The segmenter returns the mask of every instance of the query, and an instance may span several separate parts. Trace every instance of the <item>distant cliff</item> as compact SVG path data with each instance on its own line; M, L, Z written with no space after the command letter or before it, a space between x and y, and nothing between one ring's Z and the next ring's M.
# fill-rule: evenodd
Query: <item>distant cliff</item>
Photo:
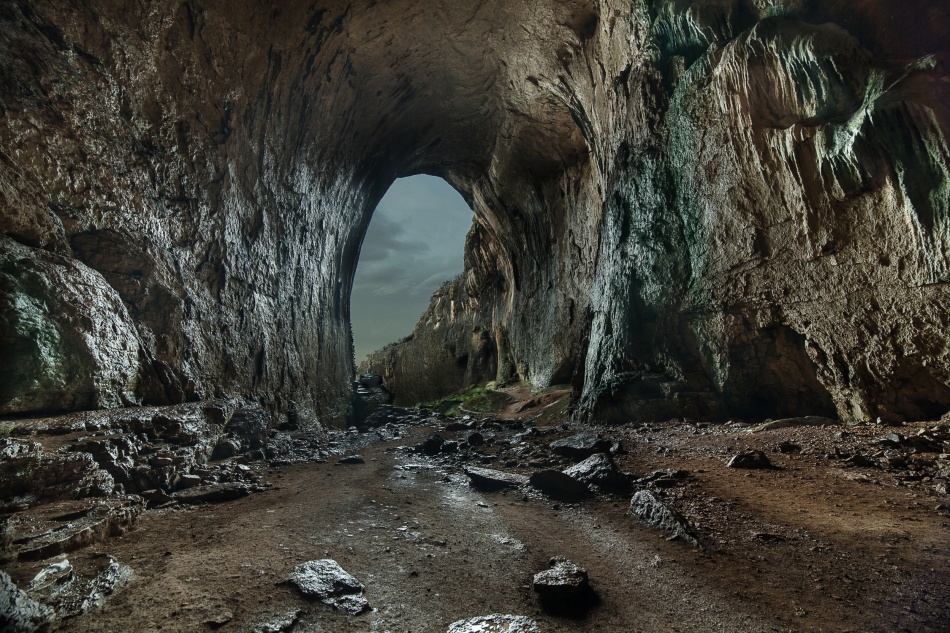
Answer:
M493 333L483 330L481 323L491 323L478 310L478 302L466 294L464 280L460 278L446 283L433 294L432 301L409 337L371 353L358 367L358 372L382 375L384 385L394 394L394 405L410 406L460 391L470 385L495 380L498 366L498 350Z

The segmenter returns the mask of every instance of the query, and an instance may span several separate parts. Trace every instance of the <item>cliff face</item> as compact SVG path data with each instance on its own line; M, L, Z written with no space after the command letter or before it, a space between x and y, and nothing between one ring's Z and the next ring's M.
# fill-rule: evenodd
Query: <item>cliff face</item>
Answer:
M844 419L929 417L950 408L950 359L947 351L950 161L946 138L950 119L950 10L924 0L709 1L431 2L141 2L132 10L95 0L80 5L7 0L0 5L0 233L0 349L4 355L0 413L159 403L241 394L304 421L341 422L349 405L352 368L348 299L360 243L374 207L394 177L416 173L441 175L467 197L476 212L463 281L451 291L463 315L450 330L451 360L463 382L496 372L543 384L572 381L583 412L612 420L665 415L836 413ZM417 330L405 357L431 346L442 335ZM444 320L446 297L437 296L429 314Z
M387 346L371 354L358 368L358 373L369 373L381 376L384 384L394 391L394 404L398 406L411 406L459 392L470 385L488 382L496 379L499 352L495 333L484 329L485 324L493 323L492 315L481 310L482 302L466 294L464 280L458 279L446 283L433 295L432 302L407 339Z

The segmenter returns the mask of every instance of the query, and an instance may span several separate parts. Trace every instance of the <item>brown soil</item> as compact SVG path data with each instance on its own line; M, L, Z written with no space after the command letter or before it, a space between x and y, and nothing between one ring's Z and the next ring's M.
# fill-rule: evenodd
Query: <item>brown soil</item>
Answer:
M736 425L700 425L681 422L596 430L622 442L628 452L615 459L622 469L641 475L660 468L687 469L691 476L661 493L695 524L705 549L694 550L636 522L626 514L629 498L607 495L568 505L525 491L483 493L470 488L455 459L426 458L401 449L418 443L432 429L407 429L398 441L380 441L360 448L365 465L307 464L262 470L271 490L226 504L147 512L133 532L69 555L74 564L106 552L134 569L131 582L99 611L72 620L68 631L201 631L226 620L219 631L248 631L270 617L302 609L295 631L442 633L455 620L494 612L534 616L542 631L946 631L950 625L950 520L936 508L947 500L924 481L916 482L877 468L848 468L828 455L871 444L889 429L856 426L841 438L842 427L797 427L751 434ZM374 611L353 618L301 598L294 588L280 583L297 563L331 557L362 582ZM586 567L600 602L583 618L554 617L541 611L530 580L556 554ZM577 430L559 427L563 394L544 397L523 412L513 412L532 395L516 388L503 417L531 419L549 431L528 441L539 447ZM777 469L747 471L725 468L730 455L747 448L764 450ZM39 564L21 564L9 570L17 581L28 580ZM802 454L780 454L774 448L785 439L802 446ZM530 474L525 463L505 467L500 460L487 465Z

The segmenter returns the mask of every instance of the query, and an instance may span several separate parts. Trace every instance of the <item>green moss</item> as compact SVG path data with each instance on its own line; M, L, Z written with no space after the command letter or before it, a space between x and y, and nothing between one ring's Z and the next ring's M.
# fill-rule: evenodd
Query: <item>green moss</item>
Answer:
M496 411L500 400L507 401L507 397L487 385L477 385L457 394L418 404L418 407L438 411L449 417L461 417L469 412L480 413L490 413Z

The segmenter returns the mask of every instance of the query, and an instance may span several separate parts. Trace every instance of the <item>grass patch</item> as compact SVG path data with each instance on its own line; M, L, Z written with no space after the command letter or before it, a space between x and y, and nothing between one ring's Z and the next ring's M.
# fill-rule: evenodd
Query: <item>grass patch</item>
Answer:
M488 385L482 386L474 386L463 392L424 403L420 403L418 407L439 412L450 417L461 417L469 412L480 413L493 413L509 401L507 395L496 391Z

